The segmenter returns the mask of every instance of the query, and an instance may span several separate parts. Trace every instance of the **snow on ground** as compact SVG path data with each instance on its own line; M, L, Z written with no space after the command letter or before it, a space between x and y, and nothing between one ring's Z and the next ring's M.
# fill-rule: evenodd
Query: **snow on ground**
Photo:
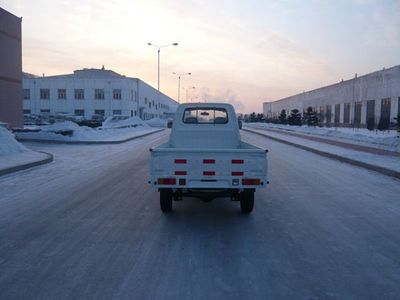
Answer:
M158 127L165 128L167 123L167 120L165 120L158 118L155 118L145 121L149 126L154 127Z
M289 131L311 135L315 135L334 140L338 140L377 148L392 151L400 152L400 135L396 130L384 131L373 131L363 128L358 129L348 128L338 128L340 127L333 128L306 126L292 126L280 124L264 123L245 123L245 126L253 128L268 128Z
M323 143L316 142L304 139L300 137L296 137L269 131L257 130L252 129L252 130L277 138L300 145L319 150L325 152L334 154L355 160L374 165L397 171L400 171L400 160L398 157L392 156L374 154L353 150L346 148L334 146Z
M110 141L119 141L124 140L155 131L155 129L151 127L138 118L134 117L128 119L111 122L107 122L104 126L97 128L92 128L84 126L80 126L73 122L69 121L44 126L36 127L36 129L40 129L40 131L34 132L18 132L17 137L21 139L40 140L71 141L71 142L78 141L89 141L93 142ZM61 134L63 131L66 135Z
M15 140L15 136L9 131L6 128L0 127L0 170L7 169L17 165L21 165L41 160L47 158L46 154L35 152L27 148L19 142Z

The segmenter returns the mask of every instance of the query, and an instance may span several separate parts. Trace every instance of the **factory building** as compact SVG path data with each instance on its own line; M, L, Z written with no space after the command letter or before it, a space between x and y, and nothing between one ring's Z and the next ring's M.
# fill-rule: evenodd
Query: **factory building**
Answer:
M143 81L137 78L132 78L121 75L111 70L107 70L103 68L99 69L88 69L76 70L71 74L52 76L44 76L40 77L29 74L24 74L23 81L23 110L25 115L50 115L65 114L79 116L90 119L94 116L100 115L104 117L119 115L124 116L138 116L144 120L158 117L164 119L174 113L178 105L176 101L155 89Z
M353 79L342 81L338 83L271 102L267 102L263 103L263 113L269 119L277 118L284 108L288 115L292 109L297 109L301 112L306 111L308 107L312 107L319 117L320 123L326 126L359 127L377 127L380 123L384 128L396 122L396 118L400 112L400 65L390 68L360 76L355 75Z
M21 23L22 19L17 17L1 8L0 9L0 122L6 123L10 127L19 127L23 125L22 100L22 57L21 34Z

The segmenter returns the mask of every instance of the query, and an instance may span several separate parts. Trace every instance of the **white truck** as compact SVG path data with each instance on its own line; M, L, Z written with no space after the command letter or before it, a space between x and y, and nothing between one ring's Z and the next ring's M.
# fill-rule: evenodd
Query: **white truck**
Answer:
M267 151L242 141L241 141L238 122L234 109L230 104L222 103L185 103L178 107L173 123L169 141L151 149L150 170L151 185L160 191L160 207L163 212L171 212L173 200L178 201L185 197L197 197L207 202L219 197L228 197L232 200L240 202L241 212L250 213L254 206L254 194L256 188L265 188L268 183L267 178Z

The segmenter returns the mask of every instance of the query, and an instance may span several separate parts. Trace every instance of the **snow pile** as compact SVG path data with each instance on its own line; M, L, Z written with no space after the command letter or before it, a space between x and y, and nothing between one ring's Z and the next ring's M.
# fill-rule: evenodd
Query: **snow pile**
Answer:
M115 117L110 117L105 120L102 125L103 130L104 129L109 128L127 128L132 127L134 128L139 126L143 126L143 128L149 128L149 126L138 117L123 118L118 116L113 116Z
M21 153L24 152L31 151L17 141L15 140L15 136L9 131L5 128L4 127L0 127L0 156L2 156Z
M49 157L45 154L36 152L29 149L15 140L14 134L13 134L4 127L0 127L0 170L6 170L18 166L42 160Z
M91 129L91 128L83 126L83 127L81 127L77 124L71 121L63 121L65 122L60 122L49 125L41 126L40 128L39 126L36 128L39 128L44 131L51 132L62 131L69 130L73 130L73 131L77 130L77 131L84 127L89 129Z
M159 118L155 118L145 121L149 126L154 127L159 127L163 128L166 127L167 121Z
M264 128L277 129L292 132L296 132L311 135L319 136L336 140L345 140L350 143L361 144L392 151L400 152L400 139L399 134L396 130L384 131L373 131L363 128L358 129L337 127L337 128L316 127L303 125L304 126L293 126L280 124L262 123L246 123L246 126L254 128Z

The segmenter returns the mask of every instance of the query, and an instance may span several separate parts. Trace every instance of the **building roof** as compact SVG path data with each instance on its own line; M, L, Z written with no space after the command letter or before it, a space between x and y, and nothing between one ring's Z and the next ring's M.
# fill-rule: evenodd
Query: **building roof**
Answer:
M104 69L104 65L101 69L90 68L86 68L79 70L75 70L73 74L76 77L83 78L81 77L88 78L107 78L111 77L116 78L125 77L111 70L108 70Z
M27 73L23 73L23 78L62 78L60 77L67 78L92 78L107 79L107 78L111 79L124 78L131 79L135 79L137 78L127 77L125 76L115 72L111 70L106 70L103 65L102 69L90 68L85 68L78 70L74 70L73 74L56 75L52 76L45 76L43 73L43 77Z
M361 76L358 76L356 72L355 77L347 80L343 80L343 79L339 82L328 85L311 90L296 94L272 101L264 102L266 104L279 102L283 102L287 100L298 96L304 94L312 93L317 91L326 89L331 87L338 86L346 84L350 84L356 80L360 80L366 78L376 76L382 76L389 73L394 72L400 73L400 65L397 65L389 68L384 68L381 70L374 71Z

